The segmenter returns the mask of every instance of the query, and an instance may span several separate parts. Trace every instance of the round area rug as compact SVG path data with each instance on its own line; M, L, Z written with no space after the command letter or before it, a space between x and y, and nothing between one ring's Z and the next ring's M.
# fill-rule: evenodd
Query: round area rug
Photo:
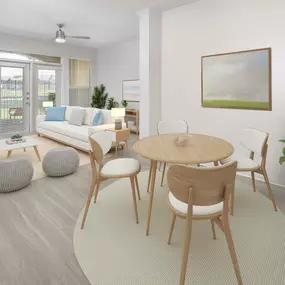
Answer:
M139 218L140 224L135 224L130 183L128 179L118 180L99 193L97 204L91 204L84 229L80 229L83 214L83 210L77 221L74 233L74 248L77 259L84 273L92 285L174 285L179 284L179 280L184 231L184 221L178 217L174 231L171 245L167 245L167 239L170 227L172 213L167 204L167 186L160 187L160 172L158 172L153 207L150 236L146 237L145 233L149 196L146 192L148 177L148 172L142 172L139 176L139 181L142 200L138 202ZM244 184L236 183L236 200L235 216L230 217L231 230L243 280L243 284L251 285L285 284L285 218L282 213L273 211L271 201ZM234 272L224 234L216 226L217 240L213 240L210 221L194 221L193 226L188 266L188 270L185 284L206 285L226 285L237 284L236 277Z

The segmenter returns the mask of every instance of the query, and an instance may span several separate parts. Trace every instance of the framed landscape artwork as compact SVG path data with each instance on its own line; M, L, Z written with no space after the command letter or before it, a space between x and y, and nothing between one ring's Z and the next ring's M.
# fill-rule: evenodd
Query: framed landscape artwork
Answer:
M271 48L265 48L261 49L251 50L237 52L203 56L201 59L201 71L202 107L221 108L252 109L261 110L272 110L271 97Z
M139 102L140 100L140 80L124 80L122 83L122 99L127 101L130 102Z

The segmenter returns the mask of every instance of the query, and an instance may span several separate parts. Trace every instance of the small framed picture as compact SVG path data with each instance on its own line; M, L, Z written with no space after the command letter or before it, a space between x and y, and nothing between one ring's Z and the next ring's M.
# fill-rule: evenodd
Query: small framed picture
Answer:
M140 100L140 80L136 79L137 80L124 80L122 83L122 100L125 100L129 102L139 102Z

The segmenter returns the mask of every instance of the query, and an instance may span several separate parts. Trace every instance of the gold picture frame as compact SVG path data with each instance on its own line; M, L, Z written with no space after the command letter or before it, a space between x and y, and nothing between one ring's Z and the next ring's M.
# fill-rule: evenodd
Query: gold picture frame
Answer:
M272 90L271 67L271 48L262 48L256 49L210 55L202 56L201 59L201 106L207 108L223 108L238 109L257 110L272 111Z

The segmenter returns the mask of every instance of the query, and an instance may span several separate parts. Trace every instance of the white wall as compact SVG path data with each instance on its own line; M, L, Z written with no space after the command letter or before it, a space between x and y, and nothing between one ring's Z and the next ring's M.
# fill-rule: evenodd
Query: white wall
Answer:
M239 144L239 133L243 128L250 127L260 129L270 133L268 159L267 167L270 181L285 186L285 169L279 165L278 161L283 145L277 141L285 136L285 81L284 77L285 47L284 29L285 25L285 0L202 0L196 3L165 12L163 16L162 49L162 119L185 119L189 123L191 132L202 133L218 136L227 140L235 146L237 152L244 152ZM272 89L273 111L259 111L201 108L201 56L211 54L261 48L263 47L272 47Z
M26 53L31 53L44 55L57 56L62 58L62 85L63 83L62 90L63 94L62 95L62 103L68 103L69 93L69 58L87 59L92 62L91 71L91 85L94 85L94 68L96 53L96 49L71 45L67 43L63 44L58 44L54 43L52 39L49 41L45 41L39 40L18 36L8 34L0 33L0 50L4 50L8 51Z
M115 97L118 102L122 102L122 81L124 80L139 79L139 46L137 38L136 40L126 42L114 45L107 47L97 49L96 56L96 66L95 79L96 85L103 84L106 86L109 97ZM130 107L137 107L138 104L130 103L129 104Z

